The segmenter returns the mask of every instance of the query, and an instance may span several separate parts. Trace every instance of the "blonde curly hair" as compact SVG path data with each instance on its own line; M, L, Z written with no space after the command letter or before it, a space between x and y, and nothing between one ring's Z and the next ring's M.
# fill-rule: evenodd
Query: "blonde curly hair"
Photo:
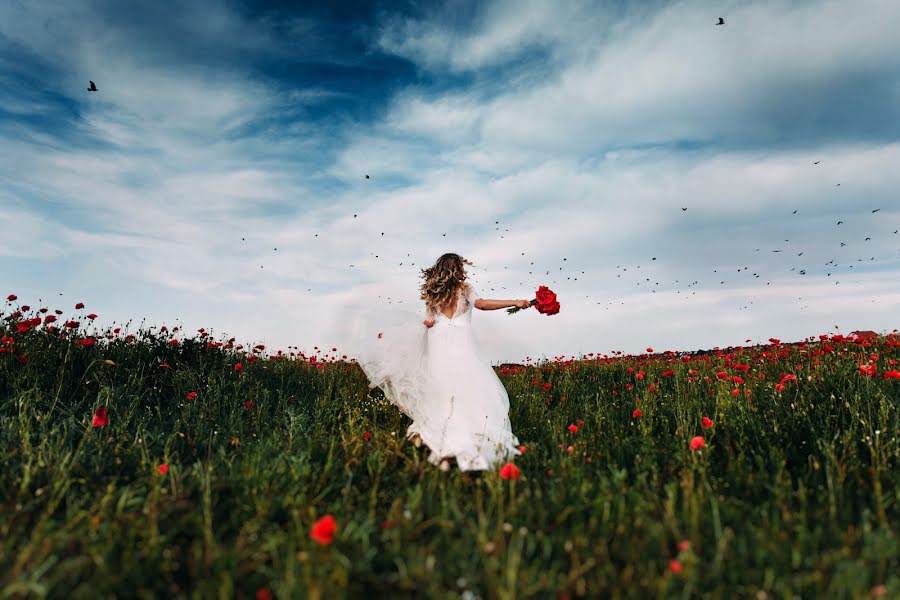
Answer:
M437 312L451 304L456 296L458 289L465 284L467 276L465 265L473 266L472 262L455 253L448 253L441 256L432 267L420 270L425 280L420 286L421 294L420 298L425 301L428 309Z

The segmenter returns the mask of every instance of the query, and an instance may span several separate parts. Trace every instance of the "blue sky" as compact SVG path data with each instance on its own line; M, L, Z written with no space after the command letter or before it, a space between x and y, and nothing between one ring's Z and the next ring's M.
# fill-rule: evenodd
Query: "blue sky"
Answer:
M353 356L353 316L371 307L420 309L418 270L449 250L475 262L470 277L483 298L527 298L542 283L557 291L563 308L557 316L476 312L473 322L487 358L498 360L597 352L705 348L855 329L891 330L900 310L900 74L900 4L887 0L800 2L519 2L288 3L192 2L185 6L158 2L8 2L0 5L0 216L0 269L5 290L28 302L66 309L83 300L104 325L129 321L203 328L277 348L337 347Z

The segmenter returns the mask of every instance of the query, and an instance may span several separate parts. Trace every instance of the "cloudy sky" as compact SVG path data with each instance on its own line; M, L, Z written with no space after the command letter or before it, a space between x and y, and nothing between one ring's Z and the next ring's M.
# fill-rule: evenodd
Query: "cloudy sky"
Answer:
M493 361L594 352L699 349L857 329L891 330L900 315L900 65L900 3L890 0L604 2L504 1L482 2L185 2L0 2L0 269L3 295L66 310L83 300L104 325L129 321L209 329L274 348L326 346L354 355L353 316L371 307L420 311L419 270L447 251L472 259L471 279L482 298L529 298L541 283L557 291L563 309L555 316L476 311L472 321L486 356Z

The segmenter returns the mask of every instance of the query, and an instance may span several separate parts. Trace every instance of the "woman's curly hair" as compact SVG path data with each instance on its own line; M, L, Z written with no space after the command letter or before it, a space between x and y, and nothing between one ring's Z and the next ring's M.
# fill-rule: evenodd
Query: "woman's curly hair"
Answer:
M420 285L421 297L425 302L428 308L438 311L450 305L456 296L458 288L463 285L467 277L465 266L474 264L456 253L448 253L441 256L432 267L421 270L425 281Z

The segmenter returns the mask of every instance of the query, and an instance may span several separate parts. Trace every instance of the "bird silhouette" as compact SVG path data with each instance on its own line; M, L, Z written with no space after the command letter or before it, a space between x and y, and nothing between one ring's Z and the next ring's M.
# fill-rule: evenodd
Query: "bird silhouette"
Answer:
M682 207L681 209L682 211L686 211L687 209L686 207Z
M370 177L367 173L365 176L366 179L370 179Z
M725 23L723 18L721 17L719 17L719 19L716 25L724 25Z
M817 165L822 161L814 161L815 162L812 164Z
M875 209L871 211L873 214L880 211L880 209Z
M89 81L90 87L87 88L88 91L94 92L98 91L98 89L93 81Z

